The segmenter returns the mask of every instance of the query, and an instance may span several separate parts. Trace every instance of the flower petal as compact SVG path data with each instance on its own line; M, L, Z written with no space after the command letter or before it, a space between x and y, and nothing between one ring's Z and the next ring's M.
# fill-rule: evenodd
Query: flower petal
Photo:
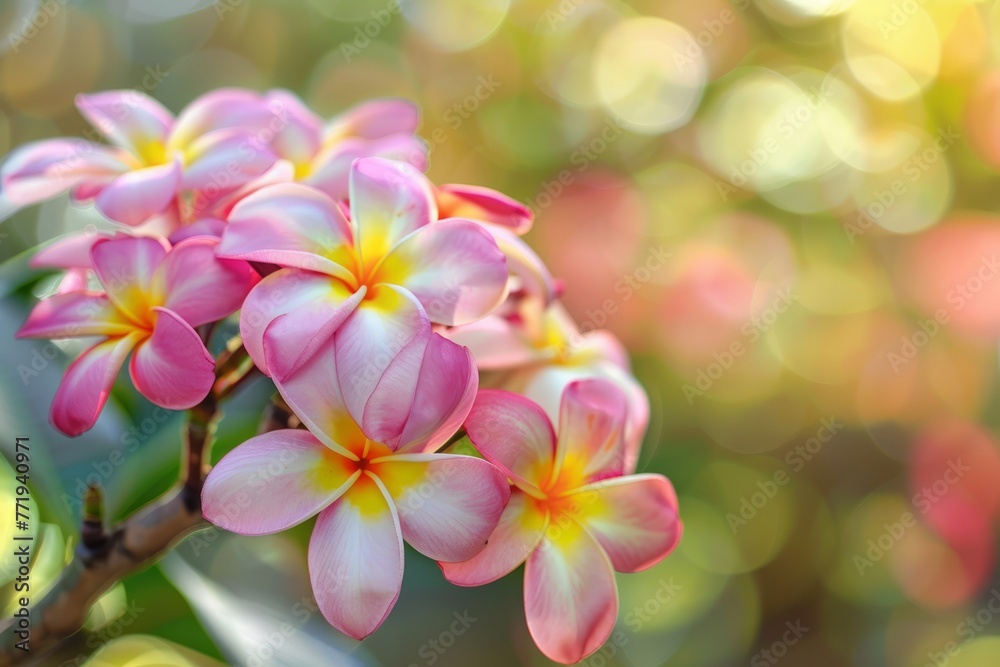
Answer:
M169 235L168 240L173 244L177 244L186 239L198 236L208 236L216 239L220 239L226 227L226 221L215 218L200 218L195 222L184 225Z
M608 380L596 378L572 382L564 390L561 401L555 470L553 474L553 480L565 466L581 470L584 480L593 481L600 478L620 476L624 473L626 453L624 439L624 427L627 417L627 400L622 390Z
M213 131L228 128L243 128L249 131L260 131L266 129L268 123L273 117L262 96L255 91L236 88L222 88L202 95L189 103L178 116L170 135L169 145L181 151L199 137Z
M419 229L401 241L386 257L376 272L374 281L404 286L420 300L432 322L451 326L465 324L486 316L501 304L506 296L508 274L506 260L493 238L476 222L453 219L439 222Z
M100 191L95 200L95 205L101 213L111 220L135 227L153 216L164 212L174 199L181 182L181 166L178 160L125 173L116 178Z
M440 454L404 454L388 456L371 461L370 469L383 483L394 503L399 517L403 539L421 553L435 560L450 562L467 560L482 551L497 524L510 495L510 488L505 476L499 469L484 460L468 456Z
M358 158L379 157L408 163L416 169L422 171L426 168L427 144L421 139L411 134L400 133L377 139L348 138L328 144L313 158L309 172L301 180L323 191L336 200L345 200L349 198L349 182L352 163Z
M250 291L243 304L240 316L240 329L244 345L257 367L266 374L271 375L264 345L264 335L267 328L280 316L288 314L273 333L283 332L275 353L287 355L286 373L291 371L301 357L303 352L312 345L318 334L332 335L331 325L340 321L355 310L365 294L364 289L354 292L342 282L327 275L294 269L283 269L267 276Z
M522 396L503 390L481 390L465 423L467 433L479 452L488 460L503 469L506 474L517 481L539 488L548 481L553 465L556 437L549 419L537 404Z
M119 235L114 237L100 239L93 246L91 252L92 265L102 285L113 303L137 322L145 321L148 310L148 294L154 272L169 252L165 241L150 237L133 237Z
M422 308L415 298L403 289L382 285L368 292L365 299L335 333L337 377L349 411L356 421L363 424L366 406L387 369L401 351L429 325Z
M151 282L151 293L162 296L162 304L193 327L223 319L239 309L250 290L259 278L246 262L215 257L219 239L201 236L187 239L174 246L157 268Z
M527 206L495 190L478 186L449 184L437 187L436 198L440 218L465 218L494 224L508 229L518 235L526 233L532 227L533 213Z
M185 166L180 186L186 190L203 190L210 191L230 190L243 185L264 174L274 163L277 158L269 146L242 129L232 128L214 131L197 138L185 150Z
M423 174L408 164L375 157L358 159L352 166L350 181L350 202L352 223L357 231L357 241L365 267L373 268L396 244L410 233L438 218L430 186Z
M251 194L269 185L290 182L294 180L294 166L284 160L278 160L266 171L257 178L233 190L224 190L220 192L214 192L200 191L195 193L191 206L194 217L209 215L227 220L233 208Z
M514 488L495 529L488 538L485 548L472 558L463 562L451 563L445 562L439 563L445 578L451 583L462 586L479 586L499 579L520 566L541 541L549 516L537 510L535 502L521 490Z
M425 327L389 364L366 404L362 423L365 433L371 438L395 450L436 450L455 433L467 416L475 398L478 385L478 372L470 353Z
M104 335L111 336L124 335L136 329L135 325L121 314L104 293L91 291L80 291L57 294L43 299L33 308L26 321L16 335L19 338L67 338L92 335Z
M357 460L363 455L366 444L366 437L361 428L347 410L345 399L341 392L333 337L327 336L322 339L309 363L301 364L292 372L282 366L282 358L294 355L295 349L290 353L275 353L275 343L287 343L283 336L275 336L274 326L268 328L264 338L265 356L277 362L272 370L274 383L284 399L291 409L314 435L329 448L352 460Z
M569 365L550 365L517 371L520 378L514 380L514 384L511 388L539 403L550 417L558 419L560 408L560 400L565 388L574 381L590 378L602 378L612 382L625 392L628 399L628 418L625 431L626 448L623 472L627 474L635 471L642 442L649 419L649 403L645 391L632 375L613 362L599 359L588 363Z
M419 124L419 107L410 100L388 98L371 100L357 105L339 115L330 122L326 128L324 142L334 141L346 136L354 136L369 139L377 139L393 134L415 132Z
M374 632L382 623L394 605L399 595L403 572L403 546L398 517L391 501L378 480L363 474L348 491L331 506L321 512L316 522L308 549L308 559L311 584L317 603L328 622L345 634L359 640Z
M131 151L137 155L142 155L149 144L165 142L173 124L173 115L156 100L137 90L116 90L87 95L83 94L76 96L76 107L92 126L102 132L110 142L120 147Z
M538 349L533 346L521 330L505 318L493 315L463 326L444 330L441 334L455 343L469 348L480 370L499 370L517 367L544 359Z
M205 398L211 390L215 380L215 361L193 328L176 314L166 308L155 307L158 317L151 336L137 346L130 363L130 375L137 389L150 401L164 408L178 410L191 408Z
M355 260L352 249L353 239L349 223L336 203L321 192L298 183L282 183L265 187L249 195L233 208L218 251L220 256L276 264L280 266L300 268L330 274L350 282L354 281Z
M127 155L118 150L79 139L54 139L24 145L15 149L7 159L0 174L3 192L12 203L19 206L24 206L48 199L70 189L87 180L95 181L109 180L130 168L126 165Z
M608 555L617 572L637 572L651 567L667 556L679 541L682 533L682 525L678 517L677 497L669 480L661 475L641 474L603 480L586 486L578 494L586 500L581 502L581 520Z
M82 268L91 268L91 250L94 244L102 238L111 238L111 234L97 232L99 233L74 233L63 236L55 240L43 248L34 255L29 263L33 267Z
M297 164L308 163L320 148L323 123L322 119L309 109L295 94L285 90L278 89L267 92L266 97L270 107L275 110L282 124L271 143L278 156Z
M559 291L557 282L545 264L533 249L511 230L491 225L483 226L491 235L506 258L509 275L517 281L512 289L540 299L542 303L549 303L556 299Z
M525 613L530 634L541 652L551 659L566 664L575 663L599 649L610 636L618 614L618 597L612 564L597 542L575 522L571 520L560 526L550 523L543 540L526 562L524 578Z
M227 530L244 535L263 535L285 530L304 521L330 505L346 491L358 476L358 470L348 460L326 447L307 431L287 429L268 433L251 438L225 455L208 475L202 494L203 513L207 520Z
M50 413L50 420L53 426L63 433L72 437L77 436L88 430L94 425L110 394L112 386L128 354L144 334L137 332L122 337L110 338L91 347L69 366L54 397Z

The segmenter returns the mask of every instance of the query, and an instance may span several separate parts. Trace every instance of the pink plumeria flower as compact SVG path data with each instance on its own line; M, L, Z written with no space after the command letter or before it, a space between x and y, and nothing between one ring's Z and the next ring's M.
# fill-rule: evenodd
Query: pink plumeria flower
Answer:
M51 422L60 431L73 437L91 429L107 400L114 381L127 356L132 353L129 371L136 388L152 402L167 409L187 409L202 401L214 385L214 360L193 327L220 320L236 311L256 280L256 275L246 263L219 259L214 255L218 240L202 237L189 239L172 248L163 240L120 236L98 240L91 249L91 265L105 291L78 291L59 294L39 301L16 336L42 338L105 337L70 365L55 396L51 411Z
M482 223L507 258L509 271L512 281L511 292L531 294L539 296L547 303L556 298L556 282L539 256L519 237L530 230L533 220L533 213L527 206L497 191L480 186L453 184L436 187L435 195L439 218L443 219L454 217L469 219Z
M113 221L136 227L176 205L178 193L204 189L223 180L230 190L262 174L276 159L268 145L255 136L274 115L253 92L225 88L197 98L176 118L157 101L138 91L113 91L77 96L77 106L82 115L111 142L111 146L79 139L56 139L34 143L17 150L4 167L2 177L3 192L18 206L33 204L71 189L74 200L93 201L100 212Z
M426 167L426 144L414 134L420 121L418 108L411 102L399 99L376 99L358 105L326 122L306 106L295 94L285 90L272 90L261 97L261 104L282 110L273 123L275 131L270 145L276 156L287 165L259 183L243 189L243 196L269 182L274 182L277 176L304 183L324 192L336 200L346 200L349 194L349 173L353 160L364 157L380 157L408 162L421 171ZM216 190L205 192L195 208L202 213L211 211L215 215L235 199L230 193Z
M372 362L384 367L416 334L424 320L448 326L476 321L498 306L505 298L508 276L505 258L490 235L476 222L459 219L436 221L436 209L427 179L409 164L377 158L357 159L351 171L350 221L339 204L320 191L298 183L273 185L251 194L233 208L218 251L221 256L287 267L268 275L249 295L241 314L241 331L246 349L260 369L269 374L263 351L263 331L281 315L282 344L301 353L298 363L304 363L325 339L335 334L352 357L344 364L368 367ZM355 377L360 394L382 374L378 371Z
M497 523L510 493L505 475L487 461L472 457L431 453L441 447L463 422L475 397L479 377L470 353L433 333L427 324L403 353L396 356L373 390L361 397L352 394L352 381L338 362L344 353L336 339L327 339L311 363L296 367L297 352L281 345L282 329L278 322L270 326L264 339L270 369L280 393L308 430L281 430L254 437L225 456L208 475L202 499L206 519L237 534L260 535L283 531L318 514L308 549L308 565L314 595L325 618L340 631L359 640L379 628L398 598L403 574L403 540L432 559L461 562L480 552Z
M476 322L441 332L450 340L470 348L481 371L504 371L502 387L529 397L540 405L553 420L558 418L563 390L573 381L596 377L611 381L625 393L627 402L625 473L635 472L643 439L649 422L649 402L645 391L632 375L627 351L614 335L604 330L581 331L559 301L547 305L537 295L511 296L505 306L506 312L494 314Z
M520 395L500 390L481 390L465 423L469 437L484 457L505 471L514 486L508 504L485 549L467 562L440 564L447 580L465 587L493 582L525 562L524 583L525 611L530 634L544 655L561 663L575 663L598 649L609 637L619 613L615 572L638 572L664 559L679 541L682 531L676 496L670 481L658 474L623 475L625 399L620 390L605 380L588 380L571 383L563 394L558 437L543 409Z

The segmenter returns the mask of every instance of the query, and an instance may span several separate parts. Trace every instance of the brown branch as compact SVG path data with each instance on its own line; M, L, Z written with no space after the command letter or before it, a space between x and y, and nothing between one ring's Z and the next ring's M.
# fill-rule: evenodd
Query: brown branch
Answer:
M199 499L192 499L187 488L182 486L168 494L159 502L144 508L132 516L112 534L104 548L94 550L81 546L52 589L31 606L30 651L25 652L15 648L14 624L8 619L3 619L0 626L0 666L22 664L39 659L59 646L62 640L80 629L93 602L121 578L142 568L192 531L208 525L202 518Z
M91 605L116 582L154 560L191 532L209 525L202 517L201 492L209 467L207 462L219 415L218 402L238 386L256 368L247 363L242 345L233 344L217 365L217 376L222 384L214 388L202 402L190 410L184 445L184 479L179 487L132 515L110 535L104 534L101 497L99 489L90 489L81 530L83 539L72 559L50 590L30 606L30 652L21 651L15 647L19 640L13 619L0 619L0 667L23 664L43 658L82 627ZM282 403L273 419L276 428L286 428L294 417Z

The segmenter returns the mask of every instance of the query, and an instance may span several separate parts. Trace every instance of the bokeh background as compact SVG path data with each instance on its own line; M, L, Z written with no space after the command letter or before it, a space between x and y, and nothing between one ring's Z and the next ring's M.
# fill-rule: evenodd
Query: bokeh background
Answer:
M564 303L585 328L608 327L625 341L654 410L639 469L667 473L678 489L686 533L676 553L646 573L620 576L621 618L611 642L584 665L719 667L742 664L889 667L989 667L1000 664L1000 588L995 549L1000 506L996 353L1000 319L1000 3L965 0L387 0L106 0L3 0L0 11L0 154L30 140L81 133L86 127L72 105L75 93L122 88L142 89L175 110L217 86L288 87L326 116L373 96L405 96L421 104L433 180L493 186L531 204L537 215L529 240L565 283ZM304 552L309 526L270 538L237 538L211 530L192 537L159 564L124 581L99 601L82 636L50 664L81 665L94 649L105 647L104 664L126 664L130 651L152 639L111 642L120 635L154 636L191 650L161 648L181 665L210 659L245 665L549 665L532 645L523 622L519 573L478 590L448 586L433 563L408 550L403 594L385 626L361 645L336 635L309 604ZM14 215L0 226L3 331L0 421L5 453L16 435L31 435L40 550L33 571L39 582L52 578L72 547L79 486L97 476L118 518L166 490L177 477L179 418L153 408L120 380L115 402L93 432L69 442L47 427L45 413L72 346L11 340L28 307L50 284L25 269L27 248L100 220L59 200ZM253 433L268 391L252 386L226 412L216 458Z

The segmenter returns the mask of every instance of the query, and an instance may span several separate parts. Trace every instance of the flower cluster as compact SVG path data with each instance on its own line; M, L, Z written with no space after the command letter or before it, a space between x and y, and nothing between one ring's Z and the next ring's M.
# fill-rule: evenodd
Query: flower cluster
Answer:
M55 294L38 302L18 336L48 338L103 336L69 366L52 404L51 423L64 434L78 435L93 426L127 357L133 385L151 402L169 409L188 409L215 395L223 366L206 348L213 325L238 313L241 343L254 366L267 376L303 426L258 434L223 457L205 480L201 504L207 520L236 533L258 535L282 531L316 516L308 551L309 573L319 607L331 625L359 640L380 627L399 595L403 572L403 541L439 563L446 579L461 586L485 585L524 564L524 607L531 635L545 656L572 663L596 651L610 635L618 613L615 573L645 570L666 557L681 537L677 500L669 480L656 474L634 474L649 412L645 393L631 375L625 350L609 332L580 332L559 304L557 283L521 236L533 224L530 210L497 191L469 185L433 185L424 175L426 148L417 136L418 110L403 100L373 100L326 123L287 91L219 90L197 99L176 117L155 101L132 91L80 96L77 107L110 144L60 138L23 147L7 160L1 177L8 199L25 206L66 192L123 227L114 234L71 235L47 246L33 264L66 271ZM465 435L478 455L454 453ZM480 390L480 372L493 388Z

